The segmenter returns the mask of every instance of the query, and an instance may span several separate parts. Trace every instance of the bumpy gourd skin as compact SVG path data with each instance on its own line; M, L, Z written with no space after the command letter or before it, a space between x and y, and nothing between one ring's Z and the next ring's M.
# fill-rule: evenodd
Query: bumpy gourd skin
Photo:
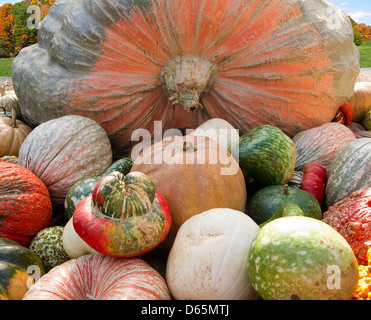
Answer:
M76 231L87 244L98 252L112 256L123 257L131 257L148 252L164 240L168 233L171 223L169 208L166 200L156 192L152 182L145 174L138 172L132 172L125 176L119 172L114 171L100 180L96 185L91 195L83 199L78 205L73 216L73 224Z
M371 241L364 243L369 246L368 247L367 255L368 265L359 265L359 279L357 287L355 292L352 298L354 300L371 300Z

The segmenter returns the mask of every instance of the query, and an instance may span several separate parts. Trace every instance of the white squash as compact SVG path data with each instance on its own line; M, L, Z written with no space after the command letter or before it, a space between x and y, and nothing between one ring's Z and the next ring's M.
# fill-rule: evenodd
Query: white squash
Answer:
M229 122L223 119L219 118L214 118L208 120L196 128L191 134L198 136L206 136L212 139L227 150L230 150L231 145L235 142L239 140L239 131L232 126Z
M63 233L63 246L66 252L71 259L75 259L87 254L94 253L99 253L89 246L76 232L73 226L73 219L69 219L64 228Z
M17 118L20 119L21 117L20 108L20 104L18 98L15 93L14 90L10 90L6 91L6 85L3 85L0 89L0 107L5 108L6 113L7 112L11 112L13 108L16 112Z
M248 216L242 212L226 208L215 208L196 215L187 220L180 228L169 254L166 269L166 280L173 298L179 300L256 300L258 295L250 283L246 266L249 249L259 230L259 226Z

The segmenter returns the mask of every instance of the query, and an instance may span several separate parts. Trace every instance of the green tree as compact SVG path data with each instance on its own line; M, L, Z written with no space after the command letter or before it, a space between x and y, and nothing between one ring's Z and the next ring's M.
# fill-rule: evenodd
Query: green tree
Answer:
M28 18L31 16L27 13L27 9L29 5L26 1L22 1L14 4L12 7L11 11L14 18L14 53L17 54L23 48L37 42L37 29L33 28L33 29L28 28L27 23Z
M361 33L360 33L358 24L349 16L348 17L352 23L354 38L354 43L358 46L360 46L361 45L363 40L362 39Z

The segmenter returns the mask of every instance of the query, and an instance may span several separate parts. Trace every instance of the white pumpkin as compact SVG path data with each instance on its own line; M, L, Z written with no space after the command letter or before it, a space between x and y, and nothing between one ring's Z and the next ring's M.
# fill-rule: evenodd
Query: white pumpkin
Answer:
M231 145L235 142L239 140L239 131L232 126L229 122L223 119L218 118L214 118L208 120L199 126L191 133L195 136L206 136L212 139L227 150L230 150Z
M71 259L75 259L87 254L94 253L99 253L89 246L76 232L73 226L73 219L69 219L64 228L63 232L63 236L62 240L64 249Z
M20 108L20 104L18 98L15 93L14 90L10 90L6 91L6 85L3 85L0 89L0 107L4 108L6 112L11 112L12 108L16 111L17 117L19 118L21 117Z
M249 249L259 230L259 226L248 216L242 212L226 208L215 208L196 215L187 220L179 229L168 257L166 269L166 280L173 298L179 300L256 300L258 295L250 283L246 266Z

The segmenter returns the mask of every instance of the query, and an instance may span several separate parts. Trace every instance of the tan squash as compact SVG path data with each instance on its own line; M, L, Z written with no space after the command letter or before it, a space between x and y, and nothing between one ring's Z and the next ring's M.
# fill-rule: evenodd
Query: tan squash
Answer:
M367 111L371 110L371 82L356 82L355 84L354 91L353 95L351 97L348 102L351 105L353 109L353 121L357 122L361 122L367 112Z
M168 201L172 218L172 225L166 240L155 249L167 254L171 247L180 226L189 218L204 211L215 208L229 208L244 212L247 197L244 177L238 164L228 151L208 137L187 135L185 136L173 136L156 143L142 152L136 159L131 170L145 173L153 182L157 191Z
M4 108L6 113L7 112L11 112L12 109L15 109L16 113L18 119L23 120L21 115L20 108L20 104L18 98L15 93L14 90L6 90L6 88L11 86L12 85L5 84L0 87L0 107Z
M28 126L23 122L16 119L16 113L15 109L12 109L12 119L5 117L0 117L0 155L1 157L5 156L10 155L18 156L21 146L28 135L32 130L32 128Z

